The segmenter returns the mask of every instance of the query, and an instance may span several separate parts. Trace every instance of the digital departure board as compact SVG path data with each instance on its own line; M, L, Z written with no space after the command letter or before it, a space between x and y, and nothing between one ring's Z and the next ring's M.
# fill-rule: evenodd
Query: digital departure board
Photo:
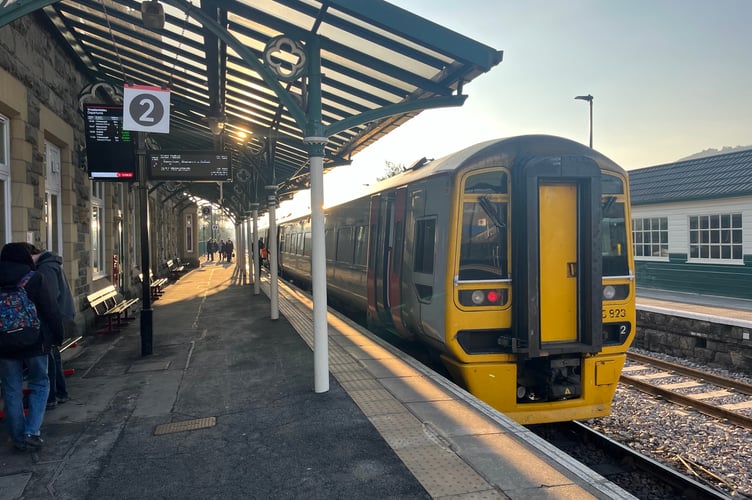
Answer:
M105 181L137 181L137 163L135 137L131 132L123 130L123 106L97 105L89 104L85 106L86 132L86 153L89 177L96 180Z
M213 151L159 151L149 153L149 178L153 180L161 180L207 182L226 182L232 180L230 156L226 154L218 154Z

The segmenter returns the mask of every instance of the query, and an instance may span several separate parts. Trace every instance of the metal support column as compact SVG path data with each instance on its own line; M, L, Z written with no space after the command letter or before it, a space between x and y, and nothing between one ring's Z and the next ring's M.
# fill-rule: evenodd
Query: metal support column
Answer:
M137 151L139 171L139 206L141 254L142 286L142 307L140 315L141 356L151 355L153 351L153 311L151 302L150 279L150 271L148 207L147 162L145 139L145 132L136 132L138 144Z
M269 185L264 188L269 193L267 196L268 205L269 231L265 243L267 249L270 271L270 293L271 309L270 316L273 321L279 319L278 287L277 262L276 220L276 185Z
M321 68L320 53L320 37L314 36L308 42L308 113L304 142L307 146L309 155L310 173L312 264L313 318L314 350L314 387L316 394L329 391L327 295L325 233L323 205L324 201L323 176L323 160L328 139L325 135L322 120Z
M254 295L260 295L260 276L259 253L260 251L258 243L259 236L258 233L258 203L251 203L252 211L252 233L251 237L253 252L252 251L254 286Z

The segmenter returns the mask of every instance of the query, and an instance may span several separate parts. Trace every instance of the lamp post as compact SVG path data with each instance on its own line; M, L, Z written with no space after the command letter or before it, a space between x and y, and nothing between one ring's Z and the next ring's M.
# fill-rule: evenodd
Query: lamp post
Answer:
M593 144L593 96L589 94L584 96L577 96L573 99L580 100L584 100L589 102L589 146L592 150Z

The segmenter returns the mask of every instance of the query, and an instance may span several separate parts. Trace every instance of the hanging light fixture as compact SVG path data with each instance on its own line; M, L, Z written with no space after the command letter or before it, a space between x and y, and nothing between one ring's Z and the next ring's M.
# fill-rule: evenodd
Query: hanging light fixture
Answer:
M213 135L219 135L223 132L225 124L226 117L223 113L219 115L210 115L206 116L205 120L209 128Z
M141 8L142 20L145 27L153 29L163 29L165 22L165 15L163 6L156 0L146 0L141 3Z

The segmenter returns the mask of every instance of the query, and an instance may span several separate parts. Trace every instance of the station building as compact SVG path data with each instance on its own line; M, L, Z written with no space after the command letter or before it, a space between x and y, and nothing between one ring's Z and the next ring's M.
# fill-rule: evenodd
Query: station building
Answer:
M629 171L632 208L632 221L637 285L639 287L735 298L752 299L752 185L752 149L727 153Z
M95 318L87 310L86 295L114 283L125 295L140 296L140 250L138 194L132 183L90 180L87 171L85 144L85 125L81 111L82 95L91 81L39 16L27 15L3 27L0 33L0 245L13 241L25 241L53 251L62 256L79 311L76 321L80 333L90 327ZM168 182L164 183L149 192L150 255L153 273L159 276L166 260L179 258L186 262L195 261L198 255L199 217L198 206L175 197Z

